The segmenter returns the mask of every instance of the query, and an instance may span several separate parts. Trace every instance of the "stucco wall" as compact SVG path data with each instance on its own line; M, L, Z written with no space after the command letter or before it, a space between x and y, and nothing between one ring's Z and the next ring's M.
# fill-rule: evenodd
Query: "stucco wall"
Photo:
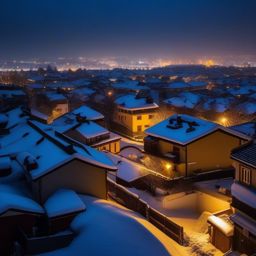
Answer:
M53 193L58 189L63 188L68 188L72 189L78 193L91 195L96 197L105 199L107 191L106 182L106 171L97 167L92 166L78 160L74 160L59 168L45 176L36 182L37 189L41 188L41 201L43 202ZM37 199L40 200L40 198Z
M188 145L187 148L188 174L190 174L196 170L212 170L222 168L226 168L232 166L232 161L230 157L231 150L240 145L240 139L219 131L217 131Z

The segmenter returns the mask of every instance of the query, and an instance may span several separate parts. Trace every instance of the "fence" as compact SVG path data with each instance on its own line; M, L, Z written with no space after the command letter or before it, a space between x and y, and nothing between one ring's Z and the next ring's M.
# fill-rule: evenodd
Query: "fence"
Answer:
M183 233L183 228L172 221L166 216L155 209L151 208L144 200L140 199L138 195L131 192L122 186L117 184L108 178L108 195L113 199L119 203L130 209L139 213L147 219L151 223L162 231L171 238L177 242L182 245L184 240Z

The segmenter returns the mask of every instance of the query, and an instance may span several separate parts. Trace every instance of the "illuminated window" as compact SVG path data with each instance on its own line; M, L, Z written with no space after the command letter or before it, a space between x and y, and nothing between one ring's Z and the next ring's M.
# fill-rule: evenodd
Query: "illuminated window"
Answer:
M250 169L243 166L241 166L240 169L240 182L244 183L248 185L252 184L251 183L251 171Z
M149 119L153 119L154 115L150 114L148 117Z
M138 117L137 115L137 120L142 120L142 116L140 114Z
M137 127L137 131L140 132L142 131L142 126L140 125L138 126Z

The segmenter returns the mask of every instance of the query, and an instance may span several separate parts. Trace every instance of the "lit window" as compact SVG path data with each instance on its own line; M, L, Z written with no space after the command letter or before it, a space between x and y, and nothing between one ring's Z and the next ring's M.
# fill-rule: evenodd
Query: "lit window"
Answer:
M243 166L241 166L240 169L240 182L244 183L248 185L252 184L251 183L251 171L250 169Z
M138 117L137 115L137 120L142 120L142 116L140 114Z

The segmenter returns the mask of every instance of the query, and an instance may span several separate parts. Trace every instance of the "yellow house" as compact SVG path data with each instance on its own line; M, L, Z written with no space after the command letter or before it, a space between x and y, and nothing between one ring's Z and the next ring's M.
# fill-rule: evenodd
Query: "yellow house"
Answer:
M169 118L146 130L145 133L148 136L144 138L144 148L146 152L164 157L170 161L170 168L181 176L189 176L195 173L228 168L232 166L230 155L231 150L245 142L249 139L247 136L231 130L212 122L186 115L174 115Z
M159 107L156 103L154 103L152 98L148 96L130 94L130 95L121 96L115 101L116 107L113 118L114 123L116 124L115 128L121 133L133 139L138 140L142 140L144 136L144 131L156 123L157 118L156 118Z

